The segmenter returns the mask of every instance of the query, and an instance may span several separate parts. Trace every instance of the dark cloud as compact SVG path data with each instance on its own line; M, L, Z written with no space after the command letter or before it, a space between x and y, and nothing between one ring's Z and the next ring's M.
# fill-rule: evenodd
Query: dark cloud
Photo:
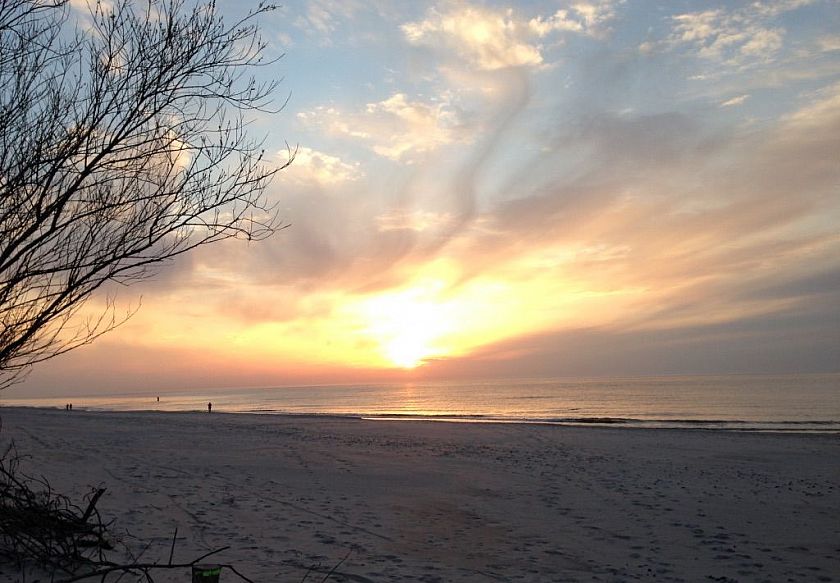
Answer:
M783 275L765 285L743 292L746 296L759 299L763 298L772 299L787 299L791 298L806 299L811 302L825 299L829 305L840 306L840 265L835 265L831 269L815 273Z
M620 332L603 329L585 329L541 334L503 342L456 360L440 360L429 364L423 373L430 378L444 378L550 376L600 376L686 374L840 372L840 316L826 317L823 305L820 309L751 318L720 324L669 329Z

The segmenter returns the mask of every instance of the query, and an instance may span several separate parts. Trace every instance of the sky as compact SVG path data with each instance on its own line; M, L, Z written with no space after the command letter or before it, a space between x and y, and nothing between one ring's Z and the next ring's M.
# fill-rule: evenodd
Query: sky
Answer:
M840 366L840 1L796 0L725 2L536 1L532 2L293 0L259 19L269 57L280 57L259 75L281 80L276 100L289 102L279 114L258 116L250 127L279 166L296 147L296 157L267 190L289 227L263 242L230 241L200 249L163 267L154 279L118 291L119 310L139 309L126 323L94 343L38 366L9 396L223 387L505 377L835 372ZM219 0L221 14L234 19L247 3ZM101 309L104 297L96 297L88 308Z

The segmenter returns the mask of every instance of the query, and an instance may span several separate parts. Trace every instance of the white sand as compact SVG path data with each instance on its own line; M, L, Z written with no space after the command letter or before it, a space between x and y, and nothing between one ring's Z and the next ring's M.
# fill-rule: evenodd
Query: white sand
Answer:
M352 551L332 581L417 581L823 581L840 580L840 440L837 436L722 433L707 431L643 430L417 422L394 422L219 414L95 413L0 408L5 438L14 437L34 468L67 492L82 493L87 485L103 484L109 488L101 509L138 537L159 541L147 557L164 559L174 527L180 528L176 560L187 560L211 547L233 545L220 561L233 562L258 582L299 581L310 564L328 568ZM189 581L187 573L159 576L158 581ZM239 580L225 572L222 582Z

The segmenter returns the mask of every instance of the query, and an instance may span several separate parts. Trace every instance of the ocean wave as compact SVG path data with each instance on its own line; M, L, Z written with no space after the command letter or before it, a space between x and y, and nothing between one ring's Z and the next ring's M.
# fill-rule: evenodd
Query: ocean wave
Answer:
M809 432L840 433L840 420L759 420L737 419L687 419L616 417L600 416L550 417L513 417L509 416L445 414L424 415L416 414L362 414L361 419L388 421L398 421L402 420L452 422L469 423L467 422L571 426L616 426L642 428L675 429L697 429L740 431Z

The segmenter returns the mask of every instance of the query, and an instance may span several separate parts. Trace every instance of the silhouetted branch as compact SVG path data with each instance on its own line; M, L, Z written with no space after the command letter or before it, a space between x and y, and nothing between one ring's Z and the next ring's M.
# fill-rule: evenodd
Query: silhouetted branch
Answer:
M157 265L203 245L232 238L260 240L281 228L273 202L264 195L267 184L292 158L274 165L266 159L261 141L249 138L247 112L274 112L272 97L277 81L259 81L252 72L268 63L255 21L274 6L260 3L244 17L229 24L218 14L214 1L195 5L185 0L125 0L97 3L76 27L67 1L0 0L0 388L17 381L32 365L88 343L125 320L116 316L111 298L101 314L84 314L83 304L107 282L129 284L152 276Z

